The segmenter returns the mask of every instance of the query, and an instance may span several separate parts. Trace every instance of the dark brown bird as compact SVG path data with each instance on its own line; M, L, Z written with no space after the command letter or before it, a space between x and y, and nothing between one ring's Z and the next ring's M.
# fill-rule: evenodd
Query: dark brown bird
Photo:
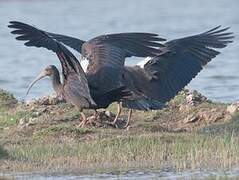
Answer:
M94 106L89 106L89 108L106 108L110 103L124 99L125 94L122 76L124 69L125 58L133 56L141 57L154 56L158 55L163 52L159 47L163 47L164 46L158 42L166 40L158 37L157 34L145 33L120 33L118 34L112 34L99 36L88 41L84 41L71 38L71 44L73 41L74 46L78 46L84 58L89 59L89 65L87 69L87 80L90 90L90 94L95 102ZM20 22L12 21L8 27L16 29L10 33L20 35L15 39L27 41L24 45L29 46L44 47L55 52L56 52L55 48L56 44L69 54L70 52L53 36L59 36L41 30L29 25ZM57 53L58 56L61 62L63 61L74 70L77 68L82 70L81 66L74 56L70 53L70 57L63 57L61 53ZM74 91L81 90L79 82L74 85L74 81L70 81L71 84L67 86L69 91L74 90L73 96L79 95ZM82 99L74 99L70 102L77 105L77 101ZM65 68L64 63L61 68ZM63 80L67 79L65 76ZM161 106L160 102L157 103ZM127 93L127 99L129 94ZM69 98L64 95L64 97Z
M83 109L95 108L96 105L90 94L90 93L86 76L78 61L70 51L58 42L53 40L48 41L52 44L48 48L56 53L60 61L62 66L63 78L63 84L61 83L60 78L59 72L56 67L52 65L47 67L45 70L40 73L36 80L32 83L30 87L38 80L46 76L48 76L51 78L54 90L57 92L58 96L62 96L66 101L72 104L79 109L82 119L82 123L79 125L84 125L87 120L83 112Z
M164 104L174 97L182 89L201 71L203 67L220 53L220 52L215 49L220 49L226 47L228 43L231 43L233 38L233 33L226 31L230 28L222 28L219 26L203 33L187 37L166 42L164 46L160 46L162 53L152 58L142 67L138 66L130 67L123 67L121 63L120 72L123 78L118 83L122 84L132 91L133 95L128 98L121 100L122 106L131 109L143 110L158 109L162 108ZM63 43L81 53L82 53L82 45L84 41L68 36L51 33L48 33L56 40ZM118 106L118 111L115 121L120 114L121 110L120 103ZM129 113L128 124L132 112L130 109ZM92 60L89 57L90 65ZM114 75L113 71L110 75ZM87 68L91 70L91 67ZM138 50L141 51L140 47Z

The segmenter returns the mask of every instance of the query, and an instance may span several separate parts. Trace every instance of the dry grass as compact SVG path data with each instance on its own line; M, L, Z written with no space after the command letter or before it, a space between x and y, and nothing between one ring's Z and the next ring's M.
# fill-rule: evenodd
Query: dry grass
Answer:
M11 165L19 171L44 170L49 168L54 171L68 168L74 170L80 169L89 170L99 170L110 168L115 168L120 169L140 167L162 168L166 165L176 170L196 169L203 168L228 169L239 166L239 138L232 136L215 136L192 134L173 134L164 133L162 134L154 133L152 134L146 134L138 136L122 136L88 141L65 143L49 143L35 142L19 145L10 145L6 148Z
M237 124L239 115L235 115L231 121L222 124L209 126L210 132L220 132L218 133L205 133L206 131L187 133L174 133L179 131L169 129L167 125L168 121L177 122L180 118L203 109L225 109L225 105L208 103L203 103L196 107L191 108L189 111L180 114L178 105L185 102L185 96L178 96L172 101L173 105L177 108L175 113L174 109L165 109L160 111L144 112L140 112L134 113L133 118L132 128L128 131L121 129L115 129L109 126L105 127L99 127L79 128L75 126L79 124L79 112L72 108L63 104L46 107L40 107L36 110L45 110L37 116L37 123L20 129L17 123L21 118L33 116L36 111L27 109L22 106L13 105L14 98L4 92L2 96L0 91L0 101L10 103L3 103L0 107L0 169L7 171L50 171L67 171L71 170L92 171L104 171L108 169L149 168L161 168L166 166L178 171L199 168L228 169L239 166L239 139L236 135L239 130ZM109 110L116 112L116 106L112 105ZM124 109L123 118L128 113ZM194 124L186 124L191 127Z

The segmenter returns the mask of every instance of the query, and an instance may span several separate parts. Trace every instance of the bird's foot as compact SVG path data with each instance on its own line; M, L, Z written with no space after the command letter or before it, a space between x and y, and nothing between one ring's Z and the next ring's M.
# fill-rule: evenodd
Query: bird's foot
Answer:
M128 131L131 129L129 128L133 128L132 127L128 125L126 126L125 124L124 129Z
M129 121L127 121L123 128L129 130L130 127L131 129L131 127L129 123Z
M115 127L113 128L124 129L125 127L125 123L123 119L119 118L118 117L117 121L107 121L106 123L109 125Z
M100 119L99 115L94 115L87 118L87 125L101 126L100 125L99 119Z
M84 122L84 120L82 121L81 122L78 126L79 127L83 127L92 125L95 126L100 126L99 118L101 118L97 115L93 115L89 117L88 116Z
M81 128L85 127L86 123L84 120L82 121L81 121L79 125L77 126Z
M117 123L110 121L106 121L106 125L107 124L116 128L119 128L117 124Z

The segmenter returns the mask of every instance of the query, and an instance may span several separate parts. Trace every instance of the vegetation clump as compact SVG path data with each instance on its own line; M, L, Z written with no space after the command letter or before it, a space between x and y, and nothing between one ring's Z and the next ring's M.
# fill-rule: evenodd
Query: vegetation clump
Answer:
M2 89L0 89L0 106L5 106L14 105L18 102L17 99L13 96L14 95Z

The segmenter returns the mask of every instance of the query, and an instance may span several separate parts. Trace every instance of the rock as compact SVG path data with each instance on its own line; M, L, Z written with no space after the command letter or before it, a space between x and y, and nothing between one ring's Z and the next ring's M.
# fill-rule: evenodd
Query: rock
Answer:
M183 120L183 123L190 123L195 122L200 119L199 118L199 117L195 115L191 115L187 117Z
M193 102L193 94L188 94L190 95L186 96L186 100L188 104L194 103Z
M18 127L21 129L23 129L27 127L28 125L28 120L26 118L22 118L19 120Z
M227 119L229 118L225 112L226 111L222 111L216 108L212 108L214 109L202 110L201 110L195 114L188 115L183 121L184 124L189 123L193 123L201 121L201 122L210 123L217 122L219 120L223 119Z
M38 112L33 112L32 115L32 117L36 117L40 116L41 113L37 111Z
M179 111L183 112L187 112L191 109L192 105L186 104L183 104L179 105Z
M34 102L32 101L27 101L25 102L26 106L29 106L27 107L32 106L33 106Z
M21 126L23 126L29 122L24 118L21 118L19 121L18 125Z
M6 130L9 130L11 128L9 127L6 127L2 129Z
M29 120L27 124L27 126L32 125L33 125L37 124L37 120L39 119L35 118L29 118Z
M178 94L182 96L183 97L185 97L185 101L184 101L178 105L179 111L182 112L188 112L194 105L194 107L199 105L203 103L204 102L212 102L209 100L204 96L198 92L194 90L195 91L190 91L186 89L185 89Z
M54 95L50 95L52 96L48 96L42 97L36 100L33 100L26 102L26 105L32 109L33 109L37 106L44 105L55 105L61 102L66 102L60 97L58 97Z
M233 113L239 112L239 101L238 103L232 104L228 106L227 107L226 111L230 114L235 114Z
M194 105L200 104L200 103L208 101L207 98L198 92L194 90L192 91L187 91L186 94L187 92L186 100L187 104Z

